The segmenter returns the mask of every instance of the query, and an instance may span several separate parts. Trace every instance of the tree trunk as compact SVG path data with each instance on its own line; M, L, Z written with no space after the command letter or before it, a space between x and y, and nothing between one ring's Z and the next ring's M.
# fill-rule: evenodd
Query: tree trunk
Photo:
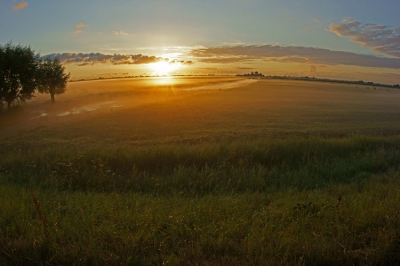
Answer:
M7 101L7 109L10 110L12 101Z
M55 101L54 93L51 93L51 100L54 105Z

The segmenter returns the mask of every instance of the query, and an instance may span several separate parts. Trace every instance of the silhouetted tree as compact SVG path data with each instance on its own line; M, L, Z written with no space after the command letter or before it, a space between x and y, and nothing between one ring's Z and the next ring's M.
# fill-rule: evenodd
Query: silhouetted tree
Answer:
M34 97L34 93L38 84L37 73L38 67L40 60L38 54L35 54L34 50L28 46L14 45L10 42L3 46L0 45L0 101L5 102L9 110L12 103L16 101L24 102Z
M43 61L40 65L40 84L37 90L41 93L48 93L51 95L51 99L52 103L55 103L55 95L61 94L66 91L66 85L69 78L70 74L65 73L65 68L57 58L53 59L48 58Z

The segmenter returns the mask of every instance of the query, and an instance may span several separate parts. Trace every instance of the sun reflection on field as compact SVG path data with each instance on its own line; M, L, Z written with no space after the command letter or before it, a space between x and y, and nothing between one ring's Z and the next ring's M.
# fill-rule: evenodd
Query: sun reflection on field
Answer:
M177 83L176 79L172 76L162 76L164 77L159 77L151 79L151 83L155 85L173 85Z

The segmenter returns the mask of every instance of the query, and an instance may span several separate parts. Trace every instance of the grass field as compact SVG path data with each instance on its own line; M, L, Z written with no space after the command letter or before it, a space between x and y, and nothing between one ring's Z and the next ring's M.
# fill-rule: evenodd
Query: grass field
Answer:
M0 115L0 264L9 265L395 265L400 263L400 139L400 91L341 84L274 80L244 80L233 77L213 78L135 79L92 81L70 83L66 94L59 97L55 105L41 96L25 106Z

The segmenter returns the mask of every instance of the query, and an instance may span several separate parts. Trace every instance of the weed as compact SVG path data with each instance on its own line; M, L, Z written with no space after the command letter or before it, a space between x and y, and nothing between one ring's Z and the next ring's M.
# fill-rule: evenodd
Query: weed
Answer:
M48 224L46 216L43 214L42 209L40 203L34 193L32 189L31 191L31 195L33 199L34 207L36 210L39 216L39 219L43 227L44 236L48 239L49 239L48 226Z

